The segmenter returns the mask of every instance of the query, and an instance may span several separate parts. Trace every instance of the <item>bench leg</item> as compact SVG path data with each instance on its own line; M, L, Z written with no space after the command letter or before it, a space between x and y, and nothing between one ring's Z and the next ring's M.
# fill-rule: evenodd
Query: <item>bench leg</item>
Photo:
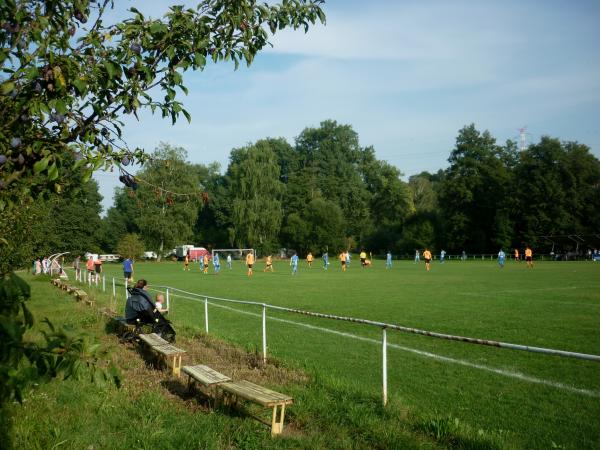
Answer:
M181 363L181 359L182 361L181 355L175 355L173 358L173 375L174 375L179 378L180 377Z
M279 413L279 421L277 418L277 413L278 405L273 405L272 422L271 435L274 436L281 433L283 431L285 412L285 404L281 404L281 409Z

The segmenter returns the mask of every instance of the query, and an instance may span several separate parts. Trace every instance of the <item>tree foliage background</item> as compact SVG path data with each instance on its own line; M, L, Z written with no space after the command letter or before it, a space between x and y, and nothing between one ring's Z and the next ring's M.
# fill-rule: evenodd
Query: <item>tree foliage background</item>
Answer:
M500 145L488 131L480 131L472 123L458 131L455 147L450 150L448 167L435 173L424 172L409 177L407 183L398 168L376 158L375 149L360 146L358 136L350 127L328 119L315 128L307 128L300 133L293 145L281 138L265 138L240 149L232 149L228 168L221 174L217 163L206 166L187 163L198 175L198 185L207 192L209 202L200 205L195 223L186 222L187 231L182 236L192 236L193 243L211 248L235 246L254 247L267 254L283 248L296 250L302 254L367 249L377 254L390 250L395 254L409 255L427 246L435 251L479 253L494 253L501 249L531 245L539 251L551 251L550 243L543 236L551 234L597 234L600 227L600 162L586 145L545 137L520 153L512 140ZM116 198L116 205L108 212L106 229L114 217L127 214L124 189ZM147 242L151 242L142 231L141 236Z

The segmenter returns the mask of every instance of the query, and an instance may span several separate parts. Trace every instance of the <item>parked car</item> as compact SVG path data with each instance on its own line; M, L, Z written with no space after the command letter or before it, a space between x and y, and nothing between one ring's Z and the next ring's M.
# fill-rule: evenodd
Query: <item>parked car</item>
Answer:
M103 262L118 262L121 260L121 256L117 254L103 254L99 255L99 260Z
M157 256L156 252L152 251L145 251L143 255L143 259L149 260L153 260L157 259Z

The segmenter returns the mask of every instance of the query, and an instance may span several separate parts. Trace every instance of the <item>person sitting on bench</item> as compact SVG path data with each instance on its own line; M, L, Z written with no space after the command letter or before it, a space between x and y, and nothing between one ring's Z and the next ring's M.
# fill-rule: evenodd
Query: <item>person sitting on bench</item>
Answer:
M175 341L175 332L170 323L161 313L162 305L158 309L156 304L151 300L147 292L147 281L143 279L139 279L133 288L129 290L130 295L127 299L125 310L125 318L127 323L136 325L135 335L139 333L141 329L141 325L146 324L152 325L152 331L171 343Z
M140 279L133 288L129 290L130 295L127 299L125 309L125 317L127 322L131 324L137 324L138 320L143 323L153 324L155 322L155 318L154 314L155 306L147 292L147 281L144 279Z

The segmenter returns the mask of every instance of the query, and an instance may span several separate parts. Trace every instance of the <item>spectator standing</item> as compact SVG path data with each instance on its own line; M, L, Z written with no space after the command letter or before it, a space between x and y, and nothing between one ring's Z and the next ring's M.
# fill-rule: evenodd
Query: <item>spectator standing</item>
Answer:
M133 278L133 261L132 259L129 255L123 262L123 267L124 277L126 282L131 282Z
M40 275L42 272L42 263L40 259L41 258L37 258L35 262L35 275Z
M99 259L97 259L93 261L94 266L95 278L95 282L97 286L98 284L100 279L100 275L102 272L102 261Z
M75 271L75 278L76 280L80 280L81 278L81 256L79 255L77 255L74 260L73 263L73 267Z
M89 256L88 260L86 264L86 268L88 273L88 278L90 281L90 283L94 276L94 272L95 268L93 256Z

